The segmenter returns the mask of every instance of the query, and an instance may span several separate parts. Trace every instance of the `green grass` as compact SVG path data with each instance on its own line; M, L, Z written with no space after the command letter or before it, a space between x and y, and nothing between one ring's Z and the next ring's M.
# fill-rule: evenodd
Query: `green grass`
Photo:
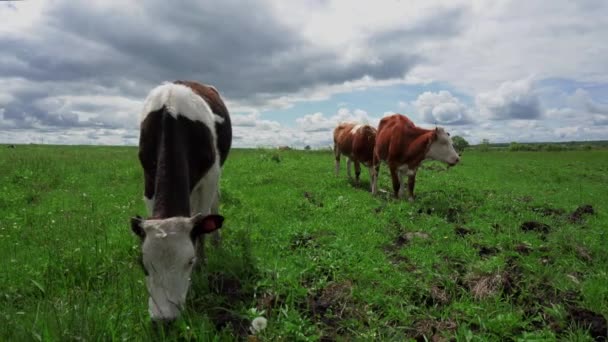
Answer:
M589 327L598 330L608 313L608 150L560 152L465 152L462 164L449 170L431 163L419 171L415 204L398 201L385 194L373 198L369 192L369 176L364 169L362 187L355 187L347 178L343 167L340 177L333 175L333 156L327 151L232 150L222 177L223 248L208 248L208 268L194 276L185 314L170 330L155 329L150 326L143 272L138 265L138 242L127 225L132 215L146 213L142 199L142 176L134 147L112 147L2 146L0 153L0 307L1 341L52 340L237 340L245 338L250 319L262 315L268 318L268 328L258 335L259 340L397 340L442 338L462 341L543 340L593 340ZM593 205L594 214L583 214L579 222L571 222L568 216L583 204ZM391 189L387 167L381 167L380 189ZM522 231L521 224L533 220L538 230Z

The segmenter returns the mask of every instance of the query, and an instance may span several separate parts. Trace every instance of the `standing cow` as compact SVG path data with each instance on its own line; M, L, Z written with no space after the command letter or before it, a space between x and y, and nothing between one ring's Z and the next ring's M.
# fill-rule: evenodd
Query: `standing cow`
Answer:
M139 157L144 173L144 197L150 217L145 220L138 216L131 219L131 229L141 240L142 260L149 297L148 303L150 316L155 321L172 321L180 314L190 285L190 275L197 260L204 257L204 234L214 233L215 240L219 244L219 232L224 218L218 214L219 198L219 182L222 168L231 147L232 131L229 113L217 90L210 86L188 81L177 81L163 84L153 89L146 98L140 119Z
M413 122L405 116L400 114L395 114L382 119L379 124L374 153L374 170L372 180L372 193L377 194L377 182L380 162L383 161L387 163L391 173L394 195L398 198L402 198L404 190L404 175L408 175L408 200L413 202L416 172L423 160L430 159L446 163L450 166L456 165L460 159L452 144L449 134L442 128L426 129L415 126Z
M336 175L339 175L340 161L340 157L342 153L348 158L347 163L347 172L349 179L351 176L351 161L354 162L356 184L359 184L359 180L361 171L360 162L369 168L371 178L372 170L373 154L376 135L376 129L370 125L351 123L340 123L333 131L334 142L335 168Z

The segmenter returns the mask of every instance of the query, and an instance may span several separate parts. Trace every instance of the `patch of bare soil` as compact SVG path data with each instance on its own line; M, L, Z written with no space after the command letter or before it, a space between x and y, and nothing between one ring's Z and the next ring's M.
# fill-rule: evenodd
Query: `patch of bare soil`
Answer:
M312 320L322 324L324 335L320 338L325 341L336 341L340 336L344 336L347 332L345 328L339 324L346 319L365 319L365 315L361 313L352 297L352 290L353 286L352 281L348 281L330 283L326 287L308 295L306 305L306 312Z
M303 249L316 248L320 247L320 243L317 240L322 237L327 236L332 236L336 234L330 231L316 231L311 233L305 232L299 232L295 234L291 237L290 249L292 250Z
M320 200L316 199L314 195L311 193L306 191L303 195L310 203L318 207L322 207L324 206L322 202Z
M463 209L450 207L447 211L445 215L445 218L447 222L452 223L463 223L465 222L464 217L462 214L462 210Z
M473 230L469 228L462 226L456 226L454 230L455 234L461 237L463 237L465 236L473 233Z
M476 276L468 281L469 288L474 298L480 300L491 296L497 293L501 288L503 280L502 275L498 273L496 274Z
M451 300L449 295L445 289L441 286L434 285L433 287L432 285L430 292L431 298L433 301L435 303L443 305L449 304Z
M531 246L527 244L521 243L517 245L514 248L515 251L523 255L528 255L532 250Z
M406 232L398 235L392 243L384 247L384 251L394 265L402 267L406 271L414 271L416 268L410 261L409 259L399 254L399 250L406 245L411 241L416 238L425 240L430 238L429 234L422 232Z
M595 341L608 341L608 324L606 319L603 315L594 312L590 310L578 307L569 307L568 310L568 320L575 323L579 326L585 329L589 329L589 334L593 337Z
M582 222L585 215L590 215L595 213L594 208L590 205L581 205L573 212L568 216L568 220L572 223L580 223Z
M578 258L585 262L590 263L594 260L593 259L591 255L587 249L581 246L575 246L575 250Z
M554 208L543 206L539 206L541 207L532 207L531 210L541 215L546 217L549 216L560 216L565 214L565 210L560 208Z
M456 322L450 319L440 321L432 318L430 319L425 319L419 320L414 323L413 327L408 329L409 330L408 337L414 338L417 341L425 342L428 341L438 342L443 341L450 341L454 340L443 336L453 336L458 326Z
M228 303L235 303L249 298L253 295L245 290L241 281L236 276L232 276L225 273L215 272L208 275L209 286L212 292L225 298ZM218 331L226 327L231 327L233 332L237 335L243 337L248 334L249 320L228 309L221 307L214 307L207 313Z
M522 197L521 196L520 200L527 203L532 201L534 199L531 196L527 195Z
M277 294L271 293L265 293L257 299L256 308L260 311L264 310L269 317L276 308L280 308L284 303L283 298Z
M527 221L523 223L522 223L520 227L521 230L526 231L535 231L544 234L546 234L550 232L551 228L549 225L539 222L535 221Z
M317 248L318 244L315 240L313 236L309 234L305 234L299 233L293 236L291 240L290 249L293 250L304 248Z
M435 215L444 219L449 223L458 223L463 224L466 222L465 213L464 209L459 206L452 207L452 206L448 207L444 207L438 206L440 207L420 208L418 209L417 213L420 214L426 213L428 215Z
M483 258L485 258L498 254L500 250L499 249L495 247L491 247L477 244L472 245L477 249L478 249L478 255Z
M479 300L493 296L501 292L505 295L516 296L521 293L520 284L522 277L522 271L519 265L514 261L516 260L511 258L507 260L505 270L492 274L470 276L466 282L467 285L474 298Z

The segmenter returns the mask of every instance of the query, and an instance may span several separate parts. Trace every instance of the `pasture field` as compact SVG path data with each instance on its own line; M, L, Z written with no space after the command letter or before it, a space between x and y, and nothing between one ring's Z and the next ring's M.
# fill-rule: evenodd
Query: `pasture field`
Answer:
M0 341L38 341L181 340L218 341L247 339L250 320L260 315L269 319L267 328L250 340L266 341L333 340L432 340L485 341L526 340L544 341L561 340L592 341L605 337L608 308L608 150L553 152L464 152L461 164L447 171L443 165L426 163L418 174L416 203L394 200L386 193L373 198L369 192L369 174L364 169L360 188L346 178L344 158L340 177L334 176L333 155L328 151L232 150L222 177L223 247L215 249L208 245L208 267L194 276L185 314L169 329L151 327L147 311L147 298L137 239L129 230L129 217L146 212L142 199L142 176L135 147L21 146L0 150ZM387 167L381 167L380 189L391 189Z

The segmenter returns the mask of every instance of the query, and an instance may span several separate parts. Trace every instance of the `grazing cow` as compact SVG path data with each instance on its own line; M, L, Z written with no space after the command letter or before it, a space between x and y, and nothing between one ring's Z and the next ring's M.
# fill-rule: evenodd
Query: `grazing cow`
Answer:
M339 124L333 131L334 142L335 168L336 175L339 175L340 161L340 157L343 153L347 158L347 174L350 179L351 175L351 161L354 162L355 172L355 180L358 185L361 171L360 162L369 168L370 174L370 178L373 173L372 171L373 153L376 136L376 129L369 125L364 124L348 123L344 122Z
M449 134L442 128L426 129L415 126L413 122L405 116L400 114L395 114L382 119L379 124L374 152L374 170L372 180L372 193L377 194L377 179L381 160L388 164L391 174L394 192L397 198L403 197L404 185L404 175L408 175L408 200L413 202L416 172L422 161L429 159L441 161L453 166L459 162L460 158L454 148Z
M140 119L139 158L144 174L144 197L150 217L145 219L138 216L131 219L131 229L141 240L142 260L149 297L148 303L150 316L155 321L172 321L179 315L189 290L191 272L197 260L204 259L204 234L214 233L215 242L219 243L219 230L224 218L218 214L219 198L219 181L222 167L230 150L232 139L232 129L228 111L217 90L210 86L188 81L176 81L163 84L153 89L145 100Z

